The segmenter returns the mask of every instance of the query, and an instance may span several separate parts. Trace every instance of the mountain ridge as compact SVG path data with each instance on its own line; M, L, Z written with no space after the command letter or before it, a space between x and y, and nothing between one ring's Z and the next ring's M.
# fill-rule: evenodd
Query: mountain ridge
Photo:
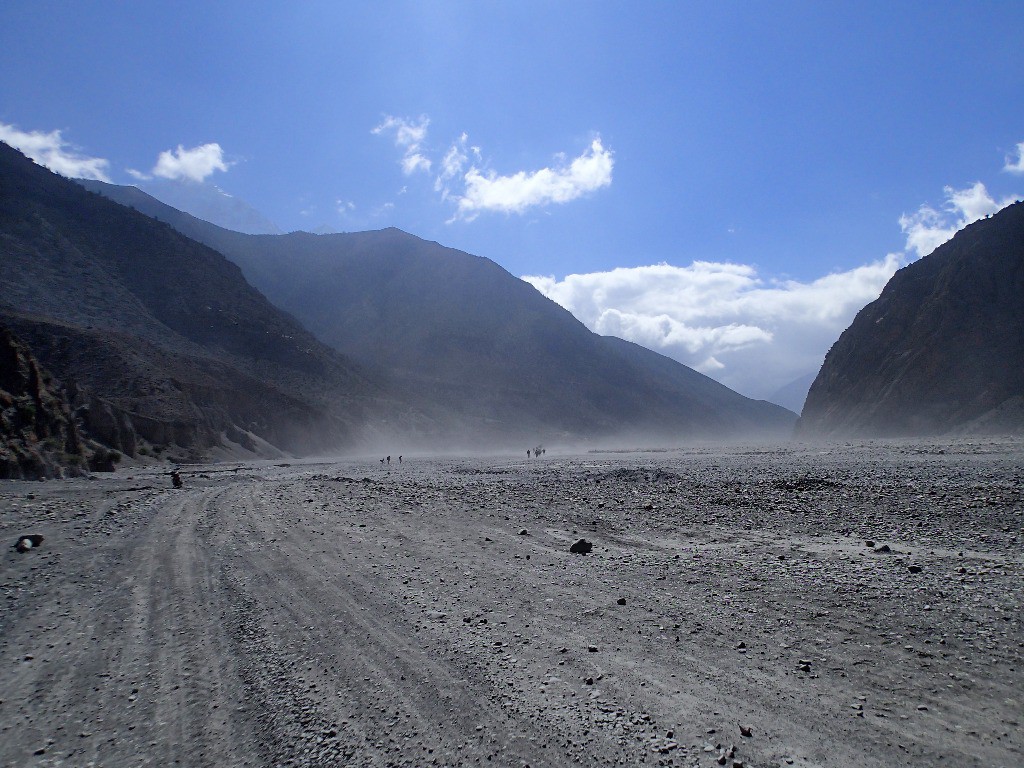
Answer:
M368 414L385 395L358 366L319 342L293 318L277 308L245 281L240 269L217 252L140 213L131 211L39 166L6 145L0 144L0 241L5 267L0 277L0 320L11 326L43 364L61 380L90 393L100 412L112 417L118 430L103 429L110 419L87 425L130 455L138 442L177 446L182 456L199 456L233 436L247 445L268 444L285 451L336 448L358 440Z
M240 266L246 277L276 304L293 314L320 339L359 363L381 371L387 383L424 407L440 401L450 404L468 428L547 433L550 439L573 436L658 435L661 439L787 435L796 416L781 407L743 397L711 379L661 355L623 341L594 334L567 311L493 261L427 241L394 228L366 232L317 235L301 232L275 236L234 233L170 208L135 189L83 181L83 185L167 222L221 252Z

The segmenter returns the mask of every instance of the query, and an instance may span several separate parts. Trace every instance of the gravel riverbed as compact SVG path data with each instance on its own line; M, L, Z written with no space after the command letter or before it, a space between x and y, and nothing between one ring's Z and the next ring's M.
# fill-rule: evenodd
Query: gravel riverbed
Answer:
M137 467L93 479L0 484L0 612L0 766L605 766L1024 766L1024 536L1024 440L977 438L952 441L886 441L547 454L541 457L408 457L387 467L374 458L183 467L184 489L174 490L164 469ZM42 545L20 554L12 545L27 532L45 536ZM568 552L580 537L594 544L586 556Z

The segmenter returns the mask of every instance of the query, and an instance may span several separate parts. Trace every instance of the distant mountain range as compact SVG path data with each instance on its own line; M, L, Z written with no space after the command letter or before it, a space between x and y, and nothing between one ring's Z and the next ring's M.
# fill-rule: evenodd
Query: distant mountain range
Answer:
M443 247L393 229L355 234L242 235L199 220L163 204L138 189L63 179L0 143L0 320L15 344L55 378L54 389L83 429L83 445L109 447L131 456L145 452L180 459L244 453L263 456L383 448L389 452L609 441L677 443L698 438L784 437L790 432L796 415L777 406L747 399L686 367L634 344L593 334L557 305L489 260ZM0 421L0 442L12 437Z
M803 407L810 387L816 377L817 371L805 374L782 386L765 399L769 401L799 414Z
M862 309L829 352L809 392L798 428L800 436L887 436L1024 431L1024 203L1018 202L987 218L971 224L927 256L895 273L877 300Z
M593 334L567 311L490 260L428 242L396 229L348 234L255 236L232 232L171 209L134 188L84 181L86 187L165 221L183 233L218 250L240 266L248 280L277 305L291 313L323 341L379 375L393 393L442 421L451 420L464 432L494 439L509 435L553 441L614 436L666 440L787 435L796 416L773 404L747 399L702 374L630 342Z

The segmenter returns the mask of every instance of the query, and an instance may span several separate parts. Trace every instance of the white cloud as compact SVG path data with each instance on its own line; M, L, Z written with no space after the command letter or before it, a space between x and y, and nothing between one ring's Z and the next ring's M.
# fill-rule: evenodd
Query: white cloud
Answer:
M216 171L227 171L230 165L224 161L222 149L218 143L209 143L188 149L179 144L176 150L168 150L160 153L156 164L150 173L155 176L167 179L202 182Z
M395 144L404 150L400 164L405 175L411 175L418 171L429 172L432 166L432 162L422 151L422 145L425 140L430 120L426 115L420 117L418 123L406 118L399 118L387 115L381 124L372 129L371 133L378 135L385 133L393 132L395 137Z
M611 184L614 161L612 150L605 149L599 137L594 139L586 151L567 165L563 161L554 168L547 167L531 172L522 171L506 176L499 175L492 171L482 172L473 165L464 175L465 191L457 200L458 209L455 217L471 221L483 211L493 211L509 213L521 213L530 208L556 203L565 203Z
M614 163L613 152L605 148L598 136L582 154L568 162L563 154L556 155L555 166L533 171L520 171L502 176L491 170L480 170L484 163L480 147L470 145L467 133L462 133L436 163L425 146L430 119L425 114L416 121L389 115L371 131L374 135L393 134L395 143L403 152L399 163L405 176L431 171L436 165L438 169L433 189L440 194L442 202L450 200L456 204L455 214L449 221L472 221L485 211L522 213L531 208L568 202L611 184Z
M899 217L899 222L902 230L907 237L906 250L915 252L919 258L929 254L940 245L951 239L956 232L971 223L1000 210L1013 202L1014 197L1007 197L998 202L992 198L983 183L979 181L968 187L957 190L950 186L944 188L946 203L941 212L926 204L921 206L916 213Z
M1017 156L1016 160L1013 160L1012 156L1006 158L1005 164L1002 170L1009 172L1019 174L1024 174L1024 141L1017 144L1015 149Z
M80 154L75 147L62 138L60 129L47 133L40 131L22 131L12 125L0 123L0 140L17 149L38 163L65 177L91 179L110 182L107 172L109 164L106 159L90 157Z
M796 378L818 368L830 346L865 304L875 299L901 264L901 255L892 253L883 260L808 282L763 280L750 265L697 261L685 267L662 264L567 276L560 281L552 277L527 276L522 278L567 309L596 333L624 338L666 355L707 374L738 391L762 398Z

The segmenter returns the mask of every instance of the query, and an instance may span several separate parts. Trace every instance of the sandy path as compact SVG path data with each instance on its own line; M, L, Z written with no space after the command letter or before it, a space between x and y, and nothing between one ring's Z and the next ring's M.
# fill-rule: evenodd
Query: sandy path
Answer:
M1024 670L1021 445L1011 440L950 445L880 444L547 457L535 462L507 459L417 459L387 470L369 462L193 469L180 492L149 470L98 481L4 484L0 490L0 534L11 540L29 527L48 536L39 552L2 554L0 639L0 765L703 765L1021 765ZM582 535L596 544L592 555L571 555L567 546ZM869 538L894 550L884 554L864 545Z

